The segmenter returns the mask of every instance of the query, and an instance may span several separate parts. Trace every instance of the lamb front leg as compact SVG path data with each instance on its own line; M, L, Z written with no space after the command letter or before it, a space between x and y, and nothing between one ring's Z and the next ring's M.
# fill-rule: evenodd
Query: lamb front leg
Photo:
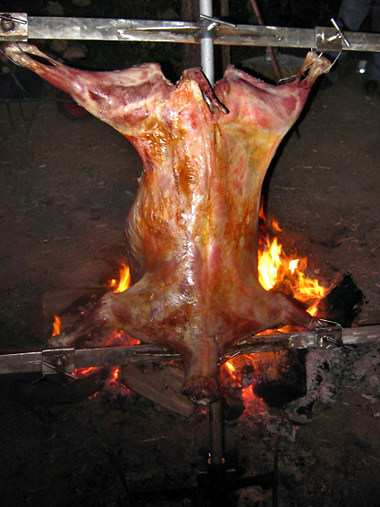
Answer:
M108 123L123 134L130 136L140 135L149 130L149 125L154 124L154 119L161 103L165 103L174 87L163 75L159 65L154 63L146 63L120 71L105 72L83 71L68 67L46 55L33 45L24 43L11 43L4 46L4 51L11 61L18 65L25 67L33 71L54 86L71 95L76 102L96 117Z

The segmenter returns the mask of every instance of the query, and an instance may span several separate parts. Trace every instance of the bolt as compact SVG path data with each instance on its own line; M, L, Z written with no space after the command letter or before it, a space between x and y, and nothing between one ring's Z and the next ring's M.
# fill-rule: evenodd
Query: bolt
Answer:
M6 15L1 16L1 28L3 32L8 32L14 29L15 24L12 18L9 14L4 14Z

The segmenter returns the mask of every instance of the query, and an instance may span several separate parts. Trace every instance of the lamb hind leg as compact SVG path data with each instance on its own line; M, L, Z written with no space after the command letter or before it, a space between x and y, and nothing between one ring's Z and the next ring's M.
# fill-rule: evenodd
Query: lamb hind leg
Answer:
M72 326L60 334L52 337L49 341L49 345L54 348L63 347L75 347L80 346L85 342L89 340L88 335L102 328L121 328L123 324L116 319L112 311L111 307L115 294L109 293L104 296L91 310L87 312L75 322L73 326Z

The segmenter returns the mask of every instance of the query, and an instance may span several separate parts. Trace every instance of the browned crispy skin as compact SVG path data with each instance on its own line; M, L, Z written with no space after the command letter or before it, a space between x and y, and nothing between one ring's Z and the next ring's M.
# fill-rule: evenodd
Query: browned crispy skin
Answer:
M327 69L329 63L310 52L296 80L286 85L274 86L262 82L230 66L213 91L199 68L185 71L176 87L167 81L156 64L145 64L123 71L97 73L77 71L50 60L52 67L34 61L28 54L44 55L30 45L9 45L6 53L15 61L35 71L48 81L71 94L80 105L121 132L137 149L145 166L136 200L126 222L128 252L133 284L126 292L118 294L109 293L70 330L52 340L53 346L75 346L94 328L105 326L120 328L143 341L167 345L182 355L186 373L183 391L196 402L208 403L218 397L217 362L225 350L248 335L283 324L309 325L311 317L283 295L266 292L260 285L257 276L257 230L259 199L265 173L279 143L298 117L315 78ZM302 71L310 65L309 73L303 80Z

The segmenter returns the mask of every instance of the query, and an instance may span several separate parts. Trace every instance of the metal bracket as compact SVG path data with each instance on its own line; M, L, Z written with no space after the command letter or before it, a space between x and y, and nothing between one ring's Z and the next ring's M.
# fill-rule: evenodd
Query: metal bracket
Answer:
M345 47L346 49L351 47L350 43L345 36L341 29L337 23L334 18L330 18L334 28L316 27L315 31L316 49L321 51L325 51L340 52Z
M28 41L28 21L26 13L0 13L0 41Z
M75 370L75 348L63 348L61 349L47 349L42 351L42 359L41 370L43 375L48 374L54 374L59 373L67 375L71 377L71 373Z
M315 336L316 348L322 348L327 349L339 347L344 346L343 339L343 329L340 325L336 324L331 326L315 328L314 330Z
M236 24L224 21L218 18L213 17L205 15L206 14L200 14L200 19L203 21L206 31L211 31L220 26L223 26L232 28L236 28L237 26Z

